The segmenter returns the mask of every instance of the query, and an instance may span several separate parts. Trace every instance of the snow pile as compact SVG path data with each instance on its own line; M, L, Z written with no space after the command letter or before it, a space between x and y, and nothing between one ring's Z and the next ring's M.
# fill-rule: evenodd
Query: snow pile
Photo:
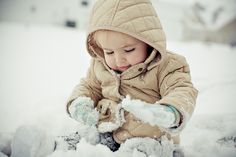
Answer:
M120 149L116 152L117 156L118 157L173 157L174 146L172 142L169 141L166 137L162 137L159 141L149 138L134 138L126 140L124 144L121 145Z
M12 148L11 157L46 157L44 156L53 157L67 156L74 157L78 156L83 157L90 157L102 156L107 157L111 156L120 157L172 157L175 147L171 141L170 141L164 136L159 140L148 138L133 138L128 140L120 146L119 151L113 152L106 146L98 143L98 139L97 129L86 126L81 125L81 129L80 129L74 134L67 136L67 138L64 138L64 136L55 137L51 136L41 129L35 126L22 126L18 128L15 134L11 146L7 140L3 141L0 148L3 147L8 149ZM74 148L69 146L72 144ZM57 139L62 139L61 142ZM66 139L64 142L63 139ZM96 141L93 140L97 139Z
M185 153L186 157L197 157L201 156L214 157L235 157L236 151L235 145L236 145L235 139L236 133L236 122L235 124L236 114L220 114L218 115L194 115L187 126L183 131L181 135L181 147ZM125 157L144 157L148 154L149 156L156 157L152 155L157 151L161 151L158 149L162 149L157 141L149 138L135 138L126 141L120 148L117 152L113 153L106 147L102 145L92 145L85 141L87 140L82 140L82 142L78 143L76 151L61 151L59 150L53 153L50 157L56 157L66 156L75 157L82 153L79 152L81 151L95 156L100 155L104 156ZM163 140L162 145L165 145L166 150L170 151L176 148L164 140Z
M76 151L65 151L57 150L47 157L74 157L78 156L83 157L102 157L100 156L109 157L113 156L116 157L172 157L173 155L174 146L171 142L164 138L160 141L155 140L150 138L135 138L127 140L126 142L122 144L118 151L114 152L110 151L110 149L109 148L105 146L100 144L94 145L89 144L86 140L82 138L82 140L77 144L77 148Z
M236 141L234 137L236 136L236 124L235 122L236 118L236 114L223 114L211 115L207 114L209 115L198 115L193 116L189 123L183 132L181 136L181 142L185 152L186 156L195 157L203 156L212 157L235 157L236 151Z
M80 125L80 126L77 131L79 135L91 144L97 144L99 140L98 134L99 134L96 128L93 126L89 127L91 126Z
M109 157L113 156L113 154L108 147L105 146L100 144L96 145L92 145L85 141L87 140L84 139L83 138L77 146L77 150L75 151L68 151L56 150L55 152L48 156L49 157L79 157Z
M11 157L44 157L48 154L52 152L53 152L55 146L55 142L53 137L49 135L45 132L38 128L30 126L22 126L16 130L18 131L16 132L12 141L11 148L12 148Z

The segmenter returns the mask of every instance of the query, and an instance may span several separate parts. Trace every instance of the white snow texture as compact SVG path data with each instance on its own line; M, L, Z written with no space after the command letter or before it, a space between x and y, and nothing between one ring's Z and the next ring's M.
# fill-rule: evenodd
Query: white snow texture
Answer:
M122 110L122 105L120 104L118 104L115 110L116 110L115 113L116 113L115 116L115 122L104 122L98 125L98 130L100 133L111 132L114 130L118 129L121 126L125 123L124 112L123 108Z
M12 147L11 157L44 157L47 155L52 153L54 149L55 145L55 141L53 137L47 134L47 133L40 129L35 127L36 126L20 126L22 127L18 128L15 134L11 146L12 144L11 149Z
M55 146L55 137L48 135L44 130L40 129L35 126L20 126L17 130L12 141L12 152L11 157L53 157L68 156L93 157L100 156L131 157L172 157L173 155L174 147L173 143L164 136L158 141L150 138L134 138L126 140L126 142L122 144L118 151L113 152L107 147L98 143L98 138L97 129L86 126L77 132L79 136L83 137L80 141L76 146L76 151L66 149L67 147L66 142L57 140L57 146Z
M167 110L168 107L163 105L157 104L151 104L144 102L140 100L131 100L129 96L122 100L122 104L121 102L123 108L131 113L137 118L141 120L146 123L148 123L154 126L160 126L165 128L169 128L173 126L174 125L176 120L174 112Z

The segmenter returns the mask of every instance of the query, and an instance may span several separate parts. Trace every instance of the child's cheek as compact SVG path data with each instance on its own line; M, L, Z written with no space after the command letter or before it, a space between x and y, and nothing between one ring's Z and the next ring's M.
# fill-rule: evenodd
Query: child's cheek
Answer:
M105 57L106 64L112 69L116 70L116 68L115 61L110 57Z

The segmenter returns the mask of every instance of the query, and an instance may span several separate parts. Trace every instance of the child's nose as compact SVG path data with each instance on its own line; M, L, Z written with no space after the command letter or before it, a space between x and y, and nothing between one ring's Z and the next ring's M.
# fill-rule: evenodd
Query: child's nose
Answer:
M125 57L122 55L121 54L117 54L116 57L116 62L117 66L122 66L125 61Z

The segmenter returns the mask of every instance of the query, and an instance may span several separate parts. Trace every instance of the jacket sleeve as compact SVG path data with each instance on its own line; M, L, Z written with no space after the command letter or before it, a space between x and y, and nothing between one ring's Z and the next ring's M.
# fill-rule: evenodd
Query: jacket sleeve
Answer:
M170 105L176 108L179 112L181 117L181 121L178 127L170 129L172 133L176 132L177 133L182 130L191 116L194 110L197 96L198 92L193 85L191 81L190 71L189 66L186 61L185 58L179 55L169 53L171 54L167 55L167 59L163 62L158 76L159 82L160 92L162 99L157 103Z
M101 98L102 96L101 86L99 81L96 78L95 72L94 70L96 59L93 58L91 61L91 63L87 73L86 77L81 79L80 83L73 89L72 93L67 102L66 109L67 107L67 111L68 115L69 113L68 109L71 104L72 101L79 97L89 97L94 101L95 105L96 105Z

